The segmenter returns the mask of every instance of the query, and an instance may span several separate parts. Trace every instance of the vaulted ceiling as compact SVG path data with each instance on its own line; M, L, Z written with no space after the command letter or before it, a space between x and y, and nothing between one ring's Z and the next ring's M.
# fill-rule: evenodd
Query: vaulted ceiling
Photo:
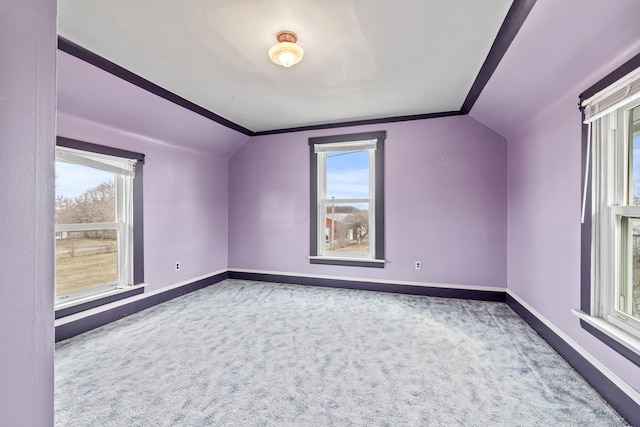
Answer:
M183 1L152 0L59 0L59 34L67 51L76 56L85 50L133 75L147 85L157 87L204 114L230 122L245 134L328 124L408 116L458 113L471 105L521 24L508 11L520 8L520 18L527 13L533 1L491 0L191 0ZM275 34L282 29L295 30L305 51L303 61L289 69L270 62L267 51L276 42ZM61 94L61 107L74 95L64 89ZM80 83L68 80L61 86Z
M578 94L603 76L603 64L621 64L640 51L640 3L636 0L481 0L181 0L112 0L59 0L58 117L75 117L178 146L207 151L228 159L251 135L300 129L431 117L466 113L508 139L562 95L568 104L577 105ZM286 28L296 31L306 52L302 62L287 70L270 62L267 52L279 30ZM69 131L68 120L58 120L59 131Z

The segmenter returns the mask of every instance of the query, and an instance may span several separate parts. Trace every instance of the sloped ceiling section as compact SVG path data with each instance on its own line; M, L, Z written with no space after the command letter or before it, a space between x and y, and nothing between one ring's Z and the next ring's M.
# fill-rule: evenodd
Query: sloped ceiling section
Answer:
M468 0L323 0L191 0L185 1L129 0L59 0L59 35L66 39L194 105L236 124L248 134L282 129L394 117L460 111L512 6L533 1L489 0L482 1ZM272 64L266 52L276 42L275 34L282 29L295 30L306 53L302 63L288 69ZM72 95L61 92L60 106L64 109ZM60 63L60 76L65 73L66 59ZM100 115L109 114L102 105ZM61 91L74 89L66 85Z
M177 146L207 152L222 158L229 158L249 137L232 129L166 100L75 57L59 51L58 55L57 108L59 113L73 116Z
M560 2L550 0L537 2L470 112L471 116L502 135L508 138L525 126L535 116L572 89L576 104L575 115L579 120L578 95L607 74L613 64L621 65L640 51L640 2L636 0L616 0L606 4L595 0L564 0Z

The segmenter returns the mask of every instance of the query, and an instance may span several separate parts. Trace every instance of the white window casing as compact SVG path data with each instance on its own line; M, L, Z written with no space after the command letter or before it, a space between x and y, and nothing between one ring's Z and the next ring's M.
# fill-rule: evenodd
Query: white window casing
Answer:
M93 231L98 230L117 230L118 260L117 264L118 278L116 283L108 283L63 295L58 295L57 302L66 302L71 299L82 298L98 293L108 292L115 288L134 286L133 269L133 185L137 160L89 152L63 147L56 147L56 161L81 165L97 169L115 174L114 179L116 205L115 222L103 223L89 223L55 224L55 232Z
M637 70L610 87L581 103L585 109L585 121L588 125L587 162L585 169L585 191L583 195L583 221L585 216L586 189L589 176L588 164L592 164L591 186L592 190L591 305L591 314L580 313L581 318L595 325L600 321L609 324L609 328L597 328L624 343L639 354L640 348L636 348L640 334L640 318L632 316L633 274L633 233L630 223L636 219L640 219L640 206L633 204L633 144L629 119L633 108L640 104L640 70ZM633 335L633 341L624 338Z
M377 140L367 140L336 143L316 144L313 149L317 153L318 171L318 184L317 217L318 221L317 228L318 235L317 239L318 245L317 254L321 257L331 257L340 258L348 257L357 259L364 258L371 260L375 259L375 216L375 152ZM369 223L368 232L369 245L368 252L365 256L357 254L340 254L326 249L325 240L325 228L327 217L327 208L333 204L368 204L368 219ZM331 198L326 194L327 180L326 167L327 153L352 151L357 150L368 150L369 156L369 198Z
M377 146L377 139L370 139L372 140L352 141L332 143L316 144L314 146L314 153L337 152L342 152L360 150L375 150Z
M135 166L137 162L135 159L128 159L102 154L87 152L70 148L62 147L56 147L56 161L82 165L129 177L135 177Z

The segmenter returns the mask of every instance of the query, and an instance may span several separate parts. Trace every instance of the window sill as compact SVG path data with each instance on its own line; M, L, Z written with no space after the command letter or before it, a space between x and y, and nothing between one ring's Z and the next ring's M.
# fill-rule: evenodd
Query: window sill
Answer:
M340 266L354 266L363 267L380 268L384 268L386 260L351 257L340 257L318 256L310 256L309 259L311 264L337 265Z
M63 317L103 305L130 297L139 294L143 293L147 283L142 283L142 284L109 290L96 294L80 298L74 299L72 301L64 302L55 305L55 320Z
M640 366L640 339L607 321L601 318L592 316L580 310L571 310L580 320L583 328L617 352L638 366Z

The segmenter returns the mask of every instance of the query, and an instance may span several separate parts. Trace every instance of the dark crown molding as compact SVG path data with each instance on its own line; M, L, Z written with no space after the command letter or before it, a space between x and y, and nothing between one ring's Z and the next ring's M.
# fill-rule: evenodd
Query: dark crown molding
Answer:
M515 0L512 4L491 48L461 108L461 112L468 115L486 85L498 66L512 42L515 38L537 0Z
M428 119L468 114L475 103L535 4L536 0L514 0L499 30L495 40L460 110L456 111L441 112L350 121L270 130L255 132L214 113L163 88L63 37L58 35L58 49L84 61L162 98L222 125L248 136L266 135L364 125Z
M255 132L254 135L257 136L277 134L306 131L328 129L357 126L376 124L380 124L396 122L428 119L453 116L464 115L461 111L451 111L447 112L443 112L413 115L399 116L384 118L359 120L344 122L331 123L298 127L287 128Z

